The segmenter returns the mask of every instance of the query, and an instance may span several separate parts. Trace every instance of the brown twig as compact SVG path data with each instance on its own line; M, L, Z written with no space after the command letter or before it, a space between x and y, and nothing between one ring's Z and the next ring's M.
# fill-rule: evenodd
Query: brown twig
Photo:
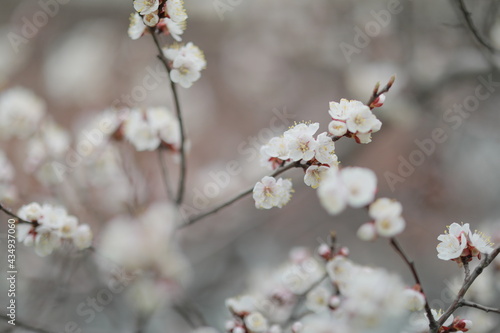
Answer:
M394 74L389 80L387 84L381 89L383 90L379 90L380 86L380 81L379 83L378 81L373 90L372 95L368 101L366 105L370 107L370 109L373 109L372 103L379 97L390 90L395 81L396 77Z
M6 213L7 215L12 217L18 220L17 224L18 223L33 224L35 223L23 219L16 215L6 208L0 203L0 211L2 211Z
M464 300L462 300L459 304L460 307L469 307L474 308L487 312L491 312L500 314L500 309L496 308L489 307L485 306L472 302Z
M490 263L497 257L500 252L500 247L498 247L489 255L485 255L484 259L480 263L474 270L467 279L464 280L464 282L455 299L445 312L439 319L437 323L441 327L445 321L461 306L460 304L464 301L463 298L466 293L472 284L475 280Z
M179 226L179 229L195 223L196 222L204 218L217 212L222 209L243 198L250 194L253 190L253 186L240 194L224 203L217 206L204 213L191 217L187 222ZM301 167L300 162L294 162L278 169L272 174L269 176L274 177L292 168L297 167Z
M163 151L160 147L157 152L159 161L161 175L166 193L168 198L173 200L174 198L172 190L170 186L168 174L167 164L164 157Z
M462 14L469 29L473 35L477 42L493 53L496 53L497 51L494 47L489 44L479 33L472 19L471 14L468 10L465 4L465 0L457 0L460 11Z
M181 109L176 84L170 79L171 90L173 95L177 118L179 122L181 140L180 149L181 160L180 167L179 183L178 184L176 200L177 205L180 205L182 203L185 189L186 173L186 165L185 142L185 131ZM154 29L155 28L151 28L151 34L158 51L159 52L158 57L163 64L170 78L170 71L171 71L168 60L164 55L157 35Z
M390 239L391 245L395 250L403 259L410 269L416 283L419 285L421 293L425 296L425 309L427 316L429 320L429 328L432 332L437 331L437 329L443 324L439 325L432 314L431 309L428 303L426 294L425 293L421 282L414 263L413 261L409 259L395 238L394 237Z

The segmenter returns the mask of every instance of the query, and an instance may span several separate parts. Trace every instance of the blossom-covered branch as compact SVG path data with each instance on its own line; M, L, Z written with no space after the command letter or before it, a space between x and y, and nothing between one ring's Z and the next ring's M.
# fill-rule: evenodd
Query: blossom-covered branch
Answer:
M180 171L176 199L176 203L180 205L182 203L185 189L186 173L186 159L185 144L186 138L185 133L185 129L183 121L183 117L178 96L176 83L172 80L170 80L171 90L173 95L177 118L179 123L180 133ZM157 35L152 27L151 32L153 39L158 51L158 57L163 64L165 68L169 75L171 74L171 70L169 65L168 60L165 56Z
M5 207L0 203L0 210L7 214L7 215L12 217L18 220L17 224L18 223L33 224L33 222L28 221L11 212L10 210Z
M485 256L478 266L474 270L470 275L468 279L465 280L457 295L455 299L452 303L444 313L438 320L438 327L442 326L449 317L459 308L464 296L478 276L482 273L484 269L490 265L493 260L497 257L500 252L500 247L498 247L489 254L485 254Z

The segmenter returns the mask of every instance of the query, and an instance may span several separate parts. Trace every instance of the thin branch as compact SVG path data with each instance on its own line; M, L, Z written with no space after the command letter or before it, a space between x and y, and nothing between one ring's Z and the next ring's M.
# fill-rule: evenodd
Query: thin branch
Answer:
M166 161L164 157L163 151L161 148L157 150L158 154L159 163L161 171L161 175L166 193L168 198L173 200L175 198L174 197L169 181L167 165Z
M443 315L439 318L438 323L439 326L442 326L445 321L452 315L457 308L459 308L464 296L472 284L475 280L490 263L497 257L500 252L500 247L498 247L489 255L485 255L485 257L464 282L455 299Z
M462 262L464 269L465 276L464 280L467 280L469 278L470 274L470 268L468 262L466 258L462 258Z
M186 171L185 141L185 132L182 114L176 84L170 79L171 88L174 100L177 118L179 122L181 141L180 150L181 160L179 180L176 201L177 205L180 205L182 203L185 189ZM157 35L154 29L151 27L151 34L158 51L159 52L158 57L163 64L170 78L170 72L171 70L168 63L168 59L165 57Z
M33 224L35 223L23 219L16 215L6 208L0 203L0 211L2 211L6 213L7 215L12 217L18 220L17 224L18 223Z
M416 283L419 285L421 293L425 296L425 309L427 316L429 320L429 327L432 332L436 331L441 326L435 320L432 314L431 309L428 303L427 296L424 291L422 284L413 261L409 259L395 238L394 237L390 239L391 245L395 250L403 259L410 269Z
M465 4L465 0L457 0L460 11L462 14L469 29L479 44L480 44L490 51L490 52L495 53L497 50L486 41L479 33L472 19L471 13L468 10Z
M204 213L191 217L187 222L179 226L179 229L195 223L196 222L204 218L217 212L222 209L243 198L253 192L253 185L252 187L233 198L228 201L217 206ZM301 167L300 162L295 162L287 165L278 169L272 174L269 176L274 177L292 168L297 167Z
M461 302L460 300L459 306L462 307L462 306L467 307L475 308L486 312L491 312L500 314L500 309L496 308L489 307L485 306L472 302L464 300L462 300Z
M16 327L21 328L28 330L37 332L42 333L55 333L48 330L36 327L25 323L16 318L15 321L15 326L12 327ZM11 320L11 318L6 315L2 314L0 314L0 319L3 320L7 321L7 322Z

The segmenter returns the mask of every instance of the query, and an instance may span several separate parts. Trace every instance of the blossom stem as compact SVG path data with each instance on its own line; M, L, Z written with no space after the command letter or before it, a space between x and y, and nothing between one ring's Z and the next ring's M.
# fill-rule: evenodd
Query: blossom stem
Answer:
M481 36L472 19L471 14L468 10L464 1L465 0L457 0L458 5L459 9L462 14L469 29L478 43L485 47L489 51L492 53L496 53L497 50L492 46Z
M219 205L215 207L204 213L189 218L187 222L179 226L179 228L183 228L196 222L206 217L215 213L224 208L241 199L245 197L253 192L253 185L252 187L231 199L226 202ZM276 170L273 174L269 176L274 177L292 168L297 167L301 167L300 162L293 162Z
M181 159L179 181L177 191L176 201L177 205L182 204L185 189L186 171L185 139L186 139L184 126L180 103L177 91L177 87L175 83L170 79L171 90L173 95L177 118L179 123L181 140L180 147L180 155ZM158 51L159 52L158 57L163 64L170 78L170 72L171 70L168 64L168 61L164 55L157 35L154 29L155 28L151 28L151 34Z
M28 221L21 218L6 208L0 203L0 211L2 211L6 213L7 215L12 217L18 220L17 224L18 223L33 224L33 222Z
M453 314L456 309L460 307L464 296L472 284L475 280L490 263L497 257L500 252L500 247L498 247L489 255L485 254L485 257L469 276L469 277L464 280L464 282L455 299L445 312L439 319L437 323L438 323L439 327ZM431 332L438 332L436 330Z
M472 302L464 300L462 300L461 302L460 300L459 306L469 307L474 308L487 312L492 312L500 314L500 309L496 308L489 307L485 306Z
M464 269L465 277L465 281L470 275L470 268L466 258L462 257L462 261Z
M161 175L164 185L165 190L168 198L173 199L174 197L169 181L167 165L165 158L165 157L161 148L160 147L157 151L158 153L158 157L161 170Z
M437 332L437 329L441 326L436 321L433 316L427 299L427 295L425 293L420 279L416 269L414 261L409 259L398 242L394 236L389 240L392 246L395 250L403 259L410 269L416 283L419 285L421 293L425 296L425 309L427 316L429 320L429 329L433 332Z

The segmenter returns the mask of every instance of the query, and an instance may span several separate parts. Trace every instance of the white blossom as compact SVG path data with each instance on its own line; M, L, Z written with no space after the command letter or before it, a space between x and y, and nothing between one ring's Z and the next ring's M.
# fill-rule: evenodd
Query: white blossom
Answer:
M90 247L92 244L93 235L89 225L85 224L84 224L78 226L72 236L72 239L74 244L76 248L82 250Z
M331 291L325 287L319 286L307 293L305 305L307 309L316 313L320 313L328 310L329 300L332 295Z
M279 178L277 181L274 177L265 176L261 181L256 183L253 190L253 197L255 201L256 208L263 209L269 209L273 207L281 208L289 201L291 197L292 189L292 184L290 180Z
M163 21L165 24L170 35L178 42L179 42L183 39L180 36L183 34L184 30L184 25L176 22L168 18L164 18Z
M158 10L159 6L159 0L134 0L133 3L134 9L139 13L143 15L149 14Z
M333 136L340 137L346 134L347 132L347 126L345 122L346 121L337 120L333 120L329 123L328 128L329 133L333 135Z
M157 13L156 12L152 12L143 16L143 21L146 26L150 27L154 27L158 24L159 20L159 17Z
M314 157L316 148L318 144L316 140L313 136L319 128L319 123L315 123L308 125L303 123L299 123L294 126L285 132L284 136L288 142L288 146L290 154L290 158L294 161L304 160L305 161L309 161Z
M338 166L338 158L335 152L335 145L331 137L328 136L326 132L325 132L318 135L317 140L317 146L315 150L315 157L317 161L323 164L326 164L330 166Z
M184 46L177 45L175 44L168 48L164 48L163 51L166 58L172 61L172 69L170 73L170 77L173 82L178 83L185 88L188 88L201 77L200 71L206 67L206 61L203 52L196 46L192 43L189 43ZM172 21L173 24L176 24Z
M377 230L374 223L370 222L367 222L360 226L357 232L357 236L362 240L367 241L372 241L376 239L377 237Z
M31 136L37 129L41 121L45 114L45 103L30 91L20 87L16 87L5 91L0 94L0 137L8 139L12 137L16 137L22 139Z
M187 17L186 11L184 7L184 3L183 0L168 0L166 4L167 13L171 20L177 23L181 23L185 21L186 21Z
M319 185L322 179L326 174L330 168L326 166L322 166L312 165L308 167L304 176L304 183L309 186L310 186L314 189L316 189Z
M377 119L368 106L364 106L363 108L358 108L352 111L349 115L348 120L347 118L346 123L348 130L352 133L367 133L371 131L375 128L380 128L379 125L380 121Z
M240 296L226 299L225 304L227 309L233 313L239 316L244 316L256 310L255 303L256 305L256 300L253 296L247 295L242 295Z
M244 317L244 322L249 332L254 333L263 333L267 331L268 327L267 319L260 313L258 312L253 312Z
M143 36L147 28L143 21L142 17L137 13L134 13L130 15L130 22L128 30L128 34L129 36L132 40L136 40Z
M379 198L372 203L369 207L369 214L372 218L376 220L378 219L382 219L389 216L397 216L401 215L402 211L402 204L397 201L392 199L386 198Z
M400 216L394 216L375 220L375 225L378 235L385 237L393 237L401 233L404 229L406 225L405 220Z
M321 182L317 192L319 198L322 205L329 214L335 215L340 213L344 210L347 205L347 199L348 191L346 187L342 182L340 177L340 173L335 170L330 170L325 176Z
M359 208L369 204L369 203L373 201L375 194L377 185L377 181L375 173L369 169L357 167L350 167L340 170L340 176L342 181L345 185L347 189L347 201L349 205L355 208Z
M408 288L403 291L403 295L405 304L405 307L410 311L420 311L424 309L425 303L425 296L420 292L413 289Z

